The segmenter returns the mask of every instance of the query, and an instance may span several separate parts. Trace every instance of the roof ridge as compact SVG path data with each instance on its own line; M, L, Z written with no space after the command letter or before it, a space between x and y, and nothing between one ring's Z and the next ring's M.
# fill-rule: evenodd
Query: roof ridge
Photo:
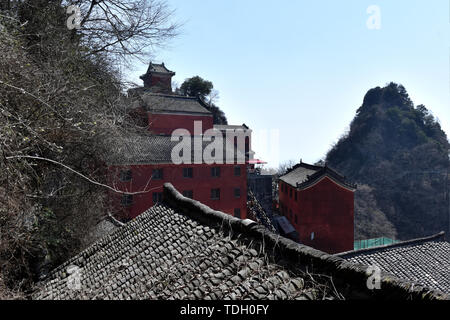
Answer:
M377 290L373 291L367 288L367 271L368 265L358 264L347 261L339 256L329 254L278 235L251 220L242 220L212 209L198 201L184 197L169 183L165 183L163 190L163 202L173 209L200 223L212 228L217 228L238 237L243 241L249 241L250 243L261 242L266 252L275 252L291 263L292 268L300 267L298 265L308 265L312 272L327 273L339 279L344 279L349 284L373 297L385 298L388 294L397 298L420 299L450 299L449 295L437 290L399 278L383 271L380 278L384 290Z
M318 170L322 169L321 168L316 166L311 165L301 162L292 167L286 171L286 173L281 176L280 175L280 179L284 177L297 169L301 167L309 169ZM309 168L307 167L317 167L317 169Z
M167 294L162 293L165 288L158 289L158 293L148 295L148 288L138 288L133 285L134 280L140 277L152 281L149 285L157 287L158 283L165 281L166 277L157 277L166 266L174 261L180 261L179 268L187 265L178 255L191 241L206 244L198 249L210 248L226 259L222 266L234 260L241 266L237 254L247 255L247 252L233 253L234 248L248 248L248 257L262 257L271 264L265 268L267 276L277 277L277 283L284 282L285 277L281 273L293 278L302 277L304 268L312 274L323 274L329 277L337 294L342 293L342 297L347 299L381 299L436 300L450 299L450 296L440 291L382 272L380 279L381 290L370 290L367 285L367 271L368 265L352 263L277 235L251 220L242 220L214 210L199 202L182 196L171 184L164 184L163 202L152 207L123 227L117 229L53 270L50 276L36 287L30 297L36 299L92 299L104 296L114 299L135 298L133 294L143 297L154 299L164 296L180 299L188 295L178 295L180 286L174 285ZM88 286L79 293L69 287L72 272L66 268L71 265L77 267L83 276L82 282ZM232 287L239 289L240 284L248 278L245 274L247 270L233 278L231 270L225 276L237 285ZM198 275L206 274L210 275L212 270L203 266L204 258L197 259L194 268ZM173 277L183 277L185 270L192 270L191 266L174 270ZM202 291L203 286L194 283L187 293L197 297L195 289ZM220 245L224 239L228 243L225 252L221 250ZM161 232L165 235L156 239L147 236ZM218 235L218 240L208 244L208 237ZM256 263L256 267L248 266L253 272L258 273L260 264ZM209 276L218 279L224 279L224 273ZM275 275L271 272L272 266L279 272ZM181 232L184 224L188 228L186 233ZM303 290L304 286L299 287L294 284L296 290ZM284 287L280 287L288 299L288 291L284 292ZM126 288L132 290L122 295ZM166 224L171 227L167 233ZM185 246L178 245L180 240ZM221 281L215 283L218 288ZM258 280L271 279L266 277ZM223 297L215 295L216 299Z
M445 233L446 232L442 231L438 233L431 236L413 239L400 242L391 244L378 246L374 247L350 251L335 254L335 256L344 257L349 257L353 255L364 253L375 252L381 251L387 249L402 247L410 245L431 242L439 239L443 239L445 237Z
M149 92L144 93L146 94L156 96L166 97L173 98L185 99L192 100L198 100L198 98L197 97L193 97L176 94L161 93L153 92L149 91Z
M328 167L323 167L322 169L312 174L307 176L307 180L301 183L297 183L297 188L304 187L306 187L312 184L322 177L327 176L333 180L337 180L335 182L349 188L355 189L357 188L356 184L351 183L347 180L345 176L341 175L332 169Z
M315 171L314 173L306 175L306 180L298 182L295 185L291 183L285 182L295 188L299 188L306 187L312 184L316 181L323 176L327 176L334 179L336 183L340 184L348 188L355 189L357 188L356 184L349 182L346 177L342 175L332 168L326 164L323 166L312 165L305 163L301 162L290 169L282 176L278 179L282 179L291 173L300 168L304 168L306 169Z

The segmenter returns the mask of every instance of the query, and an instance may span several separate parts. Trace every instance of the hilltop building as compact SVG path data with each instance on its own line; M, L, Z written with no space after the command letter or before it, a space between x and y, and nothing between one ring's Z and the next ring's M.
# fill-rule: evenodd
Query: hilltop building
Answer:
M178 142L172 141L170 136L162 135L139 135L131 135L114 141L115 146L114 151L108 155L109 184L120 190L132 193L148 190L148 192L131 195L122 195L111 192L111 205L115 212L117 217L123 220L133 219L157 203L161 202L162 196L163 184L170 181L181 193L187 197L201 201L214 209L222 211L239 218L246 218L247 185L246 164L236 164L225 155L221 164L206 164L215 161L210 157L204 157L200 163L195 163L193 156L190 163L173 164L172 153ZM202 153L207 154L208 142L202 142ZM232 148L233 146L225 142L224 148ZM194 142L192 139L192 151Z
M150 62L148 69L146 73L140 77L144 84L144 88L155 93L172 94L172 78L176 73L170 70L165 67L164 63L160 64L155 64Z
M111 152L107 155L109 172L109 183L120 190L137 194L119 195L111 193L111 208L120 208L119 217L124 220L133 219L162 200L163 183L171 183L186 196L203 202L212 208L243 219L247 217L247 161L253 157L251 149L251 130L246 126L214 126L212 113L208 110L208 106L199 98L192 98L172 93L171 81L175 73L166 68L164 64L150 64L147 73L140 78L144 81L144 87L129 90L131 102L130 114L142 128L142 133L130 134L126 137L115 138L111 143ZM175 163L173 157L174 150L184 138L192 140L188 150L183 150L177 154L188 160L181 163ZM223 154L216 154L217 150L212 150L211 144L216 141L220 136L223 141ZM180 139L172 139L172 134L176 131ZM182 154L186 151L192 155Z
M354 244L354 193L357 187L350 183L342 176L327 166L315 166L304 163L300 163L292 168L284 175L279 178L279 207L281 212L293 226L297 232L301 243L329 253L336 253L353 250Z
M243 219L248 218L249 204L253 207L250 217L271 227L275 223L271 217L272 203L272 177L258 174L256 166L263 162L254 158L251 143L252 130L246 125L222 125L214 124L212 113L202 99L183 96L172 92L171 82L175 72L171 71L163 64L150 63L147 73L140 78L144 81L144 87L130 90L130 115L142 128L142 133L118 139L112 143L113 149L108 156L110 178L108 182L119 189L133 194L119 195L111 194L113 208L120 208L120 217L124 220L132 219L161 201L163 184L170 181L185 196L198 200L212 208ZM283 230L301 242L332 254L353 249L353 186L347 183L345 179L331 169L301 164L280 178L280 211L294 227L295 231ZM194 153L200 148L200 158L193 154L187 157L191 162L174 163L173 152L183 136L193 140L187 153ZM209 143L222 138L224 154L220 155L212 154ZM180 140L171 138L174 131L180 136Z

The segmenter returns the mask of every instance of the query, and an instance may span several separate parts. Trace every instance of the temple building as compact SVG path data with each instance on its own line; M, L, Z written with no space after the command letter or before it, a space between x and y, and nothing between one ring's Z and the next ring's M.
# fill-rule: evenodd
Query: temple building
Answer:
M114 138L111 152L107 155L109 172L109 184L128 193L123 195L111 193L111 204L117 216L124 220L133 219L148 209L161 201L163 184L169 181L185 196L202 202L212 208L243 219L247 217L247 161L252 155L250 148L251 131L248 127L238 126L214 126L213 116L208 107L201 99L184 96L173 93L171 83L175 73L166 68L164 64L150 64L147 73L140 78L144 81L144 87L129 90L130 104L130 115L142 129L140 133L129 133L126 137ZM189 147L182 150L177 149L181 142L185 142L186 137ZM174 162L174 155L186 160L181 163ZM222 151L212 147L213 143L220 144ZM174 132L181 139L173 139Z
M297 232L301 243L332 254L352 250L354 245L354 193L357 186L350 183L341 175L327 166L315 166L300 162L279 179L279 205L281 214L287 218Z

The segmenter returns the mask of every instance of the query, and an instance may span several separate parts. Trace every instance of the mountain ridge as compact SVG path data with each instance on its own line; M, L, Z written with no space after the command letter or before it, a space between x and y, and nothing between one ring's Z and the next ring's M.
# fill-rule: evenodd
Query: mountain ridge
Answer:
M392 82L382 88L378 87L369 90L350 125L350 129L346 135L342 136L326 155L326 160L328 164L344 174L350 179L366 186L363 197L358 193L355 203L356 211L356 228L360 236L371 237L389 235L407 239L429 235L448 229L448 177L450 144L446 134L433 116L424 105L414 105L405 88L401 85ZM368 211L381 212L395 228L395 233L385 221L385 226L371 226L376 232L364 232L363 224L368 228L367 220L372 216ZM367 204L369 198L371 203Z

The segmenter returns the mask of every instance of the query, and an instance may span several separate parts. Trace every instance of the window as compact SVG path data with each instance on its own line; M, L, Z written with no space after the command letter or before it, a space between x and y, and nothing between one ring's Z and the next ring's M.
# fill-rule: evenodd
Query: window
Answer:
M121 202L122 206L126 207L130 207L133 203L133 196L131 195L126 195L126 194L122 196L122 198Z
M193 191L191 190L187 190L189 191L183 191L183 196L188 198L193 199Z
M234 175L237 176L241 176L241 168L240 166L236 166L235 168L234 166Z
M234 210L234 217L241 219L241 209L237 208L235 209Z
M120 172L120 181L125 181L123 182L131 181L132 179L132 171L130 170L124 170Z
M220 177L220 167L215 167L211 168L211 176L214 177Z
M314 240L315 238L315 234L313 231L311 234L311 240Z
M239 188L235 188L234 190L234 194L235 198L240 198L241 196L241 189Z
M298 197L297 191L295 191L295 201L297 201Z
M186 178L193 178L193 168L183 168L183 177Z
M160 193L157 192L153 193L153 202L154 204L162 202L163 194L164 193Z
M211 199L215 200L219 200L220 198L220 189L211 189Z
M295 215L294 214L295 224L298 224L298 217L299 216Z
M291 187L289 191L290 193L290 198L292 198L293 192L292 194L292 189Z
M292 221L293 214L291 208L289 211L289 217Z
M163 178L163 169L154 169L152 175L152 179L155 180L162 180Z

